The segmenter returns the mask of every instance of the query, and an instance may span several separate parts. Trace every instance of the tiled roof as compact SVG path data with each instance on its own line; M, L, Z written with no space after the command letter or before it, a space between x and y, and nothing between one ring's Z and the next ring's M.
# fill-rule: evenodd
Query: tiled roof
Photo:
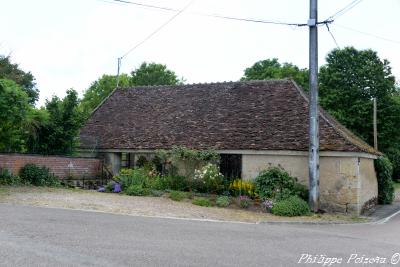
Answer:
M81 131L81 148L100 149L168 149L175 145L199 149L212 148L216 149L245 150L284 150L307 151L309 143L308 136L308 99L302 90L291 80L273 80L269 81L251 81L169 86L156 86L116 89L93 113ZM349 131L321 109L320 114L320 150L379 153Z

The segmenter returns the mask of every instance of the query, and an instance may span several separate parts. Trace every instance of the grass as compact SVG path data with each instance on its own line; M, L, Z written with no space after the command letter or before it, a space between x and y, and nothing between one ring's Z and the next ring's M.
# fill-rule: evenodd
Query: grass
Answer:
M195 198L192 202L192 204L200 206L208 207L212 206L212 204L209 199L200 197L199 198Z
M190 198L190 193L186 192L178 191L171 191L169 195L169 198L175 201L180 201L186 198Z

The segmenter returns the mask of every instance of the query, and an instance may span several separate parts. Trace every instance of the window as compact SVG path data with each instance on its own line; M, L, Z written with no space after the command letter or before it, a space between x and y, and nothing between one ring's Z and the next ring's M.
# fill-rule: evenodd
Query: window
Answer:
M130 166L130 153L121 153L121 167L124 168L129 168Z

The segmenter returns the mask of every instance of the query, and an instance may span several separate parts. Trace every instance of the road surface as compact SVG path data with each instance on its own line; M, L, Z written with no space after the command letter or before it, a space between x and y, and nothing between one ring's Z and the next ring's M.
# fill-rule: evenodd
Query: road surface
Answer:
M385 259L386 265L395 266L390 263L400 263L400 245L400 214L384 224L338 225L284 225L229 223L153 218L59 209L21 206L0 203L0 266L176 266L324 266L317 261L329 262L333 266L386 266L380 263ZM362 264L355 261L367 260L374 263ZM342 263L333 263L335 258ZM314 261L317 263L305 263Z

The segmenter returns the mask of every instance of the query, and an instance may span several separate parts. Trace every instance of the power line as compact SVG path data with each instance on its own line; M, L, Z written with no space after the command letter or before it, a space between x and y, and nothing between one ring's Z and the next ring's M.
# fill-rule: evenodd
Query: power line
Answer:
M184 8L180 10L174 15L161 25L146 37L143 40L133 47L120 57L120 59L124 58L127 55L144 43L157 33L171 22L178 16L183 12L191 5L194 0L191 0ZM119 0L115 0L113 1L117 1Z
M328 32L331 36L333 40L337 47L338 48L340 48L333 34L330 29L328 24L325 24Z
M389 42L396 43L396 44L400 44L400 41L390 39L373 34L372 34L365 32L352 28L335 23L334 25L341 28L351 31L355 32L369 36Z
M341 9L331 16L330 15L329 19L339 18L338 17L344 14L356 6L364 0L355 0L353 1L349 4L345 6L345 7Z
M211 14L199 12L191 12L189 13L201 16L211 17L229 20L243 21L248 22L267 24L283 25L288 26L308 26L306 25L308 24L304 23L284 22L275 20L268 20L252 18L248 18L229 16L217 14ZM157 9L159 10L171 12L179 12L179 10L177 9L166 7L151 5L128 1L122 0L109 0L115 2L133 5L149 8ZM317 24L323 24L326 22L320 22Z

